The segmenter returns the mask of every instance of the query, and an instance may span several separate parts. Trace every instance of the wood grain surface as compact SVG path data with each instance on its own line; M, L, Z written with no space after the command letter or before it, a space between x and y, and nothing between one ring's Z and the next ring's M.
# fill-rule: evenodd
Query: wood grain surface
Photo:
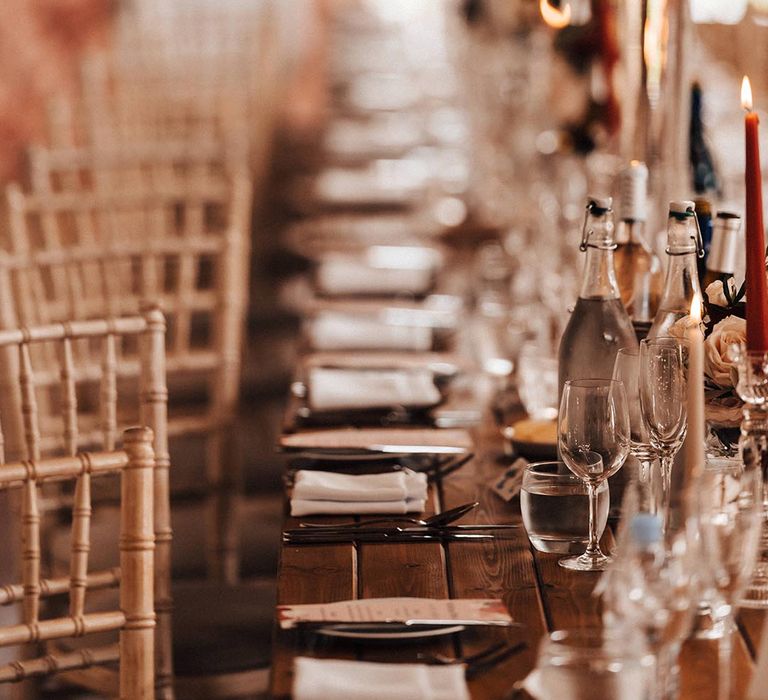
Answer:
M469 679L470 692L474 700L501 700L509 697L514 683L524 678L534 667L541 638L555 629L601 625L601 605L593 590L599 575L565 570L557 564L560 555L540 553L531 546L522 522L518 496L506 503L491 487L511 465L490 415L473 433L475 457L460 469L432 482L424 516L476 500L480 505L457 522L465 524L520 524L519 528L496 531L494 540L473 542L464 541L316 546L284 546L279 574L279 599L281 603L320 602L358 597L413 596L464 598L498 597L504 601L519 626L506 629L476 628L433 641L355 644L323 641L312 635L276 630L272 685L274 697L290 698L292 658L301 654L382 661L416 662L436 653L455 658L474 654L501 640L513 645L524 641L526 648ZM718 674L717 642L709 640L692 640L685 643L680 656L680 700L717 700ZM740 610L733 647L731 700L745 699L765 616L763 611ZM609 526L600 542L607 552L614 548L613 535ZM297 519L287 518L286 527L297 527ZM291 437L301 442L306 438L300 433ZM311 519L334 521L331 517Z

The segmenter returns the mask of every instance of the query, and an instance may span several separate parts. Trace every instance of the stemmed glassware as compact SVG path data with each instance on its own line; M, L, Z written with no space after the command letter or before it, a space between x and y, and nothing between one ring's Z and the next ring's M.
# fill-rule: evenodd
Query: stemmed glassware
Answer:
M617 534L617 557L598 585L594 593L602 596L604 622L609 629L642 631L650 651L657 658L654 688L651 697L655 700L664 700L677 697L679 651L690 630L702 589L702 569L701 540L699 536L697 511L686 498L671 500L664 515L655 511L655 496L649 483L633 479L626 488L622 507L623 519Z
M762 524L762 477L758 469L746 469L741 463L709 464L703 475L700 493L700 519L706 569L710 573L708 599L714 626L708 636L717 638L719 643L718 700L727 700L730 696L730 677L734 610L743 591L750 579L756 559Z
M652 446L659 455L661 465L663 506L668 504L670 491L672 466L674 458L685 438L687 426L686 375L688 347L686 342L673 338L653 338L640 341L640 361L639 392L642 415Z
M583 571L601 571L611 559L600 551L597 531L598 487L622 466L630 451L630 426L628 406L624 386L621 382L607 379L568 380L564 387L561 402L558 435L559 448L563 461L573 473L584 481L588 491L590 505L589 514L589 543L586 550L582 555L561 560L559 564L565 568Z
M614 365L613 380L621 381L624 385L629 407L630 429L630 454L637 459L640 464L639 480L644 483L651 483L653 466L656 456L655 450L650 443L650 437L642 413L640 405L640 352L638 348L627 347L619 349Z
M652 677L652 659L641 635L635 631L590 627L556 631L542 639L535 673L538 677L536 696L545 700L568 697L574 700L585 700L595 698L612 698L616 700L647 700Z

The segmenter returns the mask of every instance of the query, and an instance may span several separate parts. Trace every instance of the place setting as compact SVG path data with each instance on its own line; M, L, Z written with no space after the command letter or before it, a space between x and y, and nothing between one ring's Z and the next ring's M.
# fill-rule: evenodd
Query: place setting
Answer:
M317 259L305 362L292 387L294 406L280 444L290 459L286 482L287 526L282 533L283 552L310 557L333 551L353 553L357 591L378 590L383 581L403 597L364 595L332 603L306 602L278 607L278 626L304 635L295 652L293 692L298 697L319 697L332 691L368 696L355 674L382 678L378 697L474 697L476 676L508 661L516 669L497 697L665 700L682 696L684 647L707 642L719 659L713 688L718 700L726 700L740 681L732 675L735 635L746 634L735 623L738 608L764 608L764 565L757 545L763 525L762 462L764 424L754 418L762 407L768 332L765 250L754 148L747 146L745 236L740 238L741 216L696 200L655 201L648 193L651 165L617 156L589 162L580 178L601 190L593 196L584 189L552 221L544 204L536 211L555 229L580 231L580 241L548 238L549 268L534 250L530 222L520 222L498 239L426 264L425 249L407 246L327 252ZM485 627L515 630L513 637L476 640L468 654L425 650L387 664L391 644L459 635ZM454 319L449 353L438 353L437 324L420 314L434 296L461 288L453 274L461 278L466 299ZM316 646L306 635L377 646L376 662L358 650L357 659L311 658ZM416 588L437 577L442 595L413 598L404 566L431 571ZM503 595L468 601L466 591L500 590L497 575L512 564L519 581L502 584ZM551 176L564 188L573 172L563 163L562 172L539 170L538 188ZM403 303L398 317L384 296L413 294L411 317ZM742 247L747 265L740 271L729 248ZM747 144L755 140L751 107L746 107ZM402 611L411 605L435 606L433 615ZM645 226L653 218L660 240L646 240ZM486 175L493 181L502 165L488 158ZM486 618L474 604L496 610L499 619ZM515 216L489 203L489 216ZM571 606L588 611L576 625ZM739 444L726 431L741 425Z

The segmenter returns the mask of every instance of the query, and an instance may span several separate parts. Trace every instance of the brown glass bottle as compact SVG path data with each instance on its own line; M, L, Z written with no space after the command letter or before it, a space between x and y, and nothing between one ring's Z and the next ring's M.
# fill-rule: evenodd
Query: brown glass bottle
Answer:
M621 299L630 317L634 324L650 324L656 313L663 289L663 274L661 264L644 237L646 210L648 170L644 164L634 160L619 176L619 187L621 200L620 219L616 234L616 249L614 253L614 262Z

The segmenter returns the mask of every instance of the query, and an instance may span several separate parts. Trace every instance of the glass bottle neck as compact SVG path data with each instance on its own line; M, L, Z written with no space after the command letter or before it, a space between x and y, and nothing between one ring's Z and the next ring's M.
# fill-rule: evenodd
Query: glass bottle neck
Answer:
M620 295L615 270L612 249L587 246L584 272L579 297L585 299L618 299Z
M688 253L669 255L665 284L659 307L669 311L681 311L688 313L695 295L702 297L698 275L697 262L698 258L695 250Z

